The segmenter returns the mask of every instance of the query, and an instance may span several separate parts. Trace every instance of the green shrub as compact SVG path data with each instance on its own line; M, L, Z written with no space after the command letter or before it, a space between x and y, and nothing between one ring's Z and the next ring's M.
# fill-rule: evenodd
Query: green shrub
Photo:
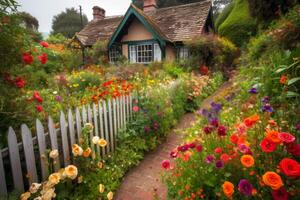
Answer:
M175 78L176 78L180 77L183 73L183 69L180 67L176 66L176 64L174 63L167 62L163 64L163 67L166 72L171 76Z
M256 33L256 24L250 14L248 1L246 0L236 0L234 3L234 7L232 11L225 21L221 24L218 30L218 32L221 36L226 37L229 39L238 46L242 46L245 42L247 42L250 37Z
M82 72L75 73L68 77L68 82L70 87L74 89L72 90L84 90L89 87L95 87L99 86L101 82L101 78L100 75L92 72L86 71L80 71Z
M219 26L225 21L233 9L234 7L234 3L232 2L226 6L218 16L215 22L215 29L218 30Z

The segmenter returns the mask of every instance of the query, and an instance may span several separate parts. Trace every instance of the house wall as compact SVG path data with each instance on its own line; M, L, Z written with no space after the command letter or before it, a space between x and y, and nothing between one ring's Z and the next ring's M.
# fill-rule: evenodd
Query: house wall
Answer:
M122 47L122 53L128 60L128 44L123 44Z
M153 39L153 37L151 33L145 28L143 24L136 19L134 19L131 24L128 28L128 34L123 36L122 40L121 40L122 42L129 41L133 41L146 40Z
M168 61L172 61L176 59L176 51L174 47L168 44L166 47L166 55L165 60Z

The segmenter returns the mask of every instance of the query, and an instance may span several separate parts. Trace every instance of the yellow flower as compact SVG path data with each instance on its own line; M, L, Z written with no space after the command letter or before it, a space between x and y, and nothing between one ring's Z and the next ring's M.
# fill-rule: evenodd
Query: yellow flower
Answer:
M32 184L29 189L30 193L34 194L35 193L38 191L41 186L41 184L37 183L32 183Z
M68 178L72 179L72 180L76 178L78 174L78 172L77 167L73 165L70 165L65 168L65 172Z
M29 199L31 195L30 192L26 192L24 193L20 196L20 200L25 200Z
M60 181L60 174L58 173L54 173L50 175L48 179L51 184L55 185L59 183Z
M45 191L43 191L41 192L42 196L42 198L43 200L47 200L50 199L48 200L55 198L56 196L55 189L53 188L51 188Z
M83 153L83 157L87 158L88 157L89 157L92 151L91 148L87 148Z
M79 145L75 144L73 144L72 147L72 152L74 156L81 156L83 152L83 150Z
M106 187L102 184L99 184L99 192L102 193L104 192L105 188Z
M64 180L66 177L65 169L63 168L61 168L58 172L60 175L61 180Z
M112 200L113 198L113 192L110 191L107 195L108 200Z
M102 169L103 167L103 163L102 162L98 162L97 164L98 168Z
M52 150L49 154L49 157L53 159L56 159L58 157L59 153L57 149L54 149L56 150Z
M98 145L101 147L105 147L107 145L107 141L105 139L101 139L98 141Z

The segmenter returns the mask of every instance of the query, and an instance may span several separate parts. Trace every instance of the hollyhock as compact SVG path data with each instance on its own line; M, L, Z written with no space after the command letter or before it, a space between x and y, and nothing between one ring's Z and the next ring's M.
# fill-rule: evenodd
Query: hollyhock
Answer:
M33 63L33 56L29 53L23 53L23 57L22 55L23 61L24 63L29 65Z
M286 145L287 151L293 155L294 156L300 157L300 144L294 143L290 143Z
M277 190L273 190L272 193L273 200L288 200L289 196L289 195L285 188L283 187L281 187L281 188Z
M227 131L226 127L222 125L218 127L217 132L219 136L225 136Z
M213 129L213 127L211 126L205 126L203 129L204 133L208 134L212 133Z
M41 97L39 92L38 91L34 91L32 98L37 101L37 102L42 103L43 101L42 97Z
M47 60L47 55L48 54L44 53L43 54L37 57L37 58L41 63L42 64L46 64Z
M170 169L170 161L168 160L163 160L162 164L161 165L163 168L167 170Z
M300 164L295 160L289 158L285 158L281 160L279 164L280 171L287 176L291 178L296 178L300 176Z
M49 47L49 44L47 42L43 41L41 41L40 44L42 47L47 48Z
M275 143L270 140L266 138L264 138L261 142L260 147L261 145L262 151L263 151L267 153L269 153L275 151L277 146L276 143Z
M42 112L43 111L43 107L40 105L36 105L35 107L38 112Z
M246 179L242 179L242 181L241 179L238 185L238 189L243 195L247 196L251 196L252 194L253 187L251 183L247 180Z
M214 161L214 156L210 155L208 155L205 159L206 163L210 164L211 163Z
M14 82L16 86L16 87L21 88L25 87L26 83L25 80L20 77L16 77L15 81Z
M296 137L290 134L291 133L281 132L278 136L281 141L285 143L290 143L294 142L296 138L294 138Z

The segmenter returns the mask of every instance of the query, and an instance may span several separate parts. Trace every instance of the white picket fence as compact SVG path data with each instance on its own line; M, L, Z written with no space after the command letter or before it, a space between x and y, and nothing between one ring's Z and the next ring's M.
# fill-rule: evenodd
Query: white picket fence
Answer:
M94 129L90 136L91 140L95 135L108 141L108 145L103 149L98 148L94 149L97 154L102 157L114 151L116 147L116 137L120 129L126 128L126 123L132 116L132 107L133 95L123 96L118 98L106 101L100 101L96 104L84 106L75 109L75 116L70 108L68 111L67 121L64 112L61 112L60 117L59 127L54 123L53 119L49 116L48 125L48 131L47 134L40 120L36 119L36 136L33 138L31 132L27 125L23 124L21 127L22 142L18 142L15 132L10 126L8 134L8 147L0 151L0 196L4 196L8 194L8 190L7 179L9 175L5 173L5 166L10 165L11 174L13 182L12 188L22 192L33 182L40 182L47 179L49 174L47 160L45 156L48 150L58 149L61 156L55 163L55 169L58 170L61 166L65 166L72 163L71 148L72 144L78 143L83 125L87 122L93 124ZM95 148L92 143L91 141L92 148Z

